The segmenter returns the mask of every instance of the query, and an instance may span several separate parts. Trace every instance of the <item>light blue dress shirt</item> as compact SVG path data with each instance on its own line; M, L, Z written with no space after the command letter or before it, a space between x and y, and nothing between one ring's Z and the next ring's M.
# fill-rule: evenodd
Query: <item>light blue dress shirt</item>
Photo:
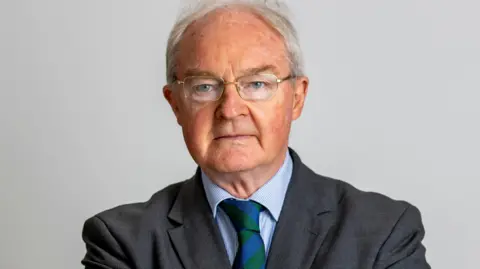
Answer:
M266 256L268 254L276 224L279 218L288 186L291 178L293 167L293 163L290 155L287 150L287 155L282 166L272 178L252 195L248 200L252 200L257 202L264 206L267 210L261 211L259 219L260 233L265 245ZM226 191L211 181L202 171L202 180L208 202L211 208L214 217L219 227L226 249L230 263L233 264L238 247L238 238L234 227L226 213L218 206L223 200L234 197ZM238 200L244 199L234 198Z

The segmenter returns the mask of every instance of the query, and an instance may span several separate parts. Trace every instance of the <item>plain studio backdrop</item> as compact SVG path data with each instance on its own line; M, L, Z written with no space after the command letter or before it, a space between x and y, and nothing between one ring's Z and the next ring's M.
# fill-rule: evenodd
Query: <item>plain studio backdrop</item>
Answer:
M180 5L178 1L76 0L0 0L0 269L47 268L51 269L80 268L85 249L81 236L82 223L95 213L119 204L146 200L159 189L192 176L196 167L187 152L180 129L161 91L165 80L165 50L167 37ZM311 84L303 116L294 124L290 145L298 151L304 162L320 174L344 180L363 190L372 190L413 203L420 208L426 229L427 257L433 268L477 269L480 250L480 204L479 200L480 160L480 15L480 2L475 0L319 1L302 0L289 2L298 29Z

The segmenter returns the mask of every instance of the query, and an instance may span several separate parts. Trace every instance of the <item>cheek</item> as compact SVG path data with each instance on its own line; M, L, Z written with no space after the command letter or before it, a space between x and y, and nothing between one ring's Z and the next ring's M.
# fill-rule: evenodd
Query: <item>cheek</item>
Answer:
M290 113L288 113L285 106L279 105L275 107L275 112L273 118L272 116L270 127L271 125L270 131L273 135L282 137L283 138L285 133L288 133L290 125L289 126Z
M198 147L202 147L208 139L210 134L213 120L212 115L212 109L207 105L191 105L183 107L182 127L186 141L191 146Z
M291 114L291 106L288 106L282 99L282 102L276 102L268 106L268 109L259 107L257 108L256 119L258 125L262 136L262 140L266 143L271 143L280 142L284 143L285 138L288 134L290 130Z

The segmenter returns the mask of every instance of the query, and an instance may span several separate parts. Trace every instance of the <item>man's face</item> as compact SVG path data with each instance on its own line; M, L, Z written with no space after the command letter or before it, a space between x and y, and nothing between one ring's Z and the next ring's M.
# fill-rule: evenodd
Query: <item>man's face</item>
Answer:
M201 168L226 173L244 171L282 161L287 148L291 122L300 116L302 110L308 83L307 78L302 77L279 83L277 91L270 99L263 101L246 101L241 98L234 85L230 84L225 87L222 97L217 101L202 103L191 101L184 95L182 85L167 85L164 89L165 96L175 113L178 122L182 128L185 141L191 155ZM222 10L213 12L189 27L179 45L176 73L178 80L183 80L187 75L209 73L231 82L253 68L271 67L261 72L273 74L280 78L289 77L290 71L283 40L273 29L256 16L246 11L238 10Z

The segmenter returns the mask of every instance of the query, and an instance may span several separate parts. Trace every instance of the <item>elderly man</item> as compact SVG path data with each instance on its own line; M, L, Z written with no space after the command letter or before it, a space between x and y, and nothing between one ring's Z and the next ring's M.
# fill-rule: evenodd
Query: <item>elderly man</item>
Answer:
M363 192L344 182L318 175L303 164L300 157L287 145L292 121L301 116L309 81L302 71L301 55L295 31L287 17L278 6L272 7L262 3L229 0L228 4L204 5L192 10L177 22L171 33L167 50L167 84L164 88L164 95L171 107L178 123L182 127L184 139L191 155L199 167L193 178L169 186L153 195L148 202L120 206L98 214L86 221L83 232L87 253L82 262L88 269L171 269L182 268L215 269L232 268L239 269L356 268L423 269L430 268L425 259L425 249L421 242L425 235L419 211L408 203L391 199L379 194Z

